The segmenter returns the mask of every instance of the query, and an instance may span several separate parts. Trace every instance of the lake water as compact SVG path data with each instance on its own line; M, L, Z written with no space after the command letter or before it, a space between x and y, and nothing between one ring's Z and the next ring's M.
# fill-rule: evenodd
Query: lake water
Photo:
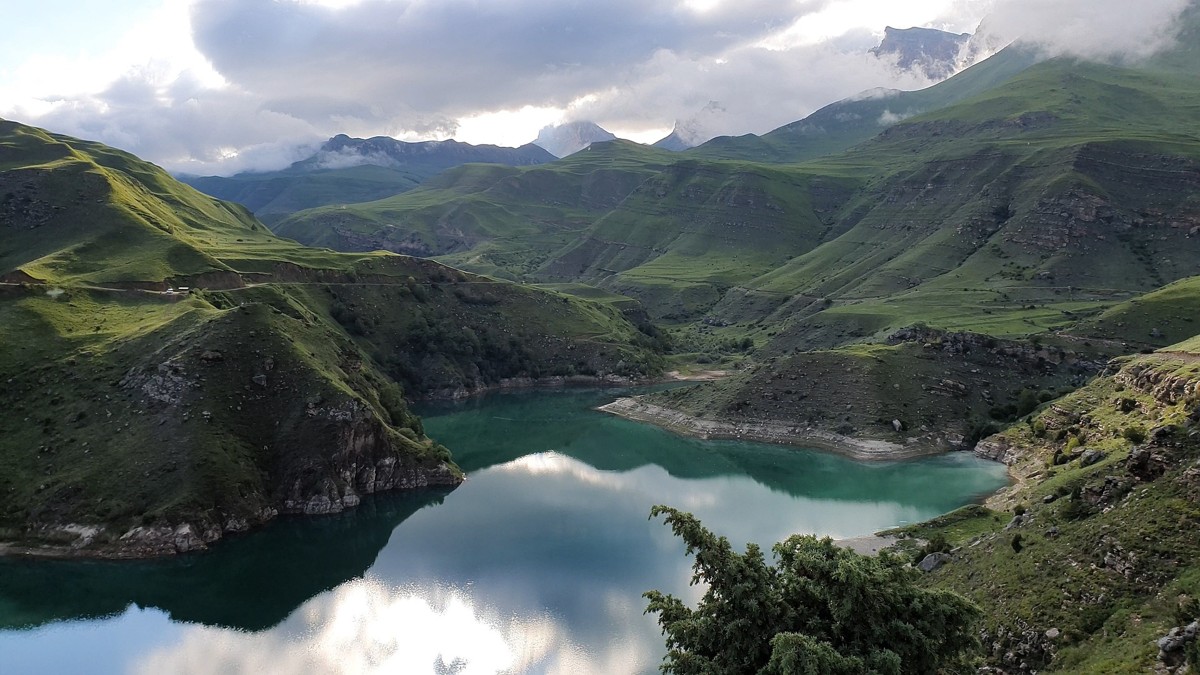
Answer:
M654 617L644 615L643 591L657 588L695 601L700 591L689 586L690 561L662 521L647 519L652 504L666 504L692 512L739 547L752 540L765 548L795 532L848 537L929 518L977 499L1005 484L1004 467L962 453L904 463L864 464L823 453L750 443L689 440L592 410L622 393L612 390L572 390L501 395L423 410L427 432L451 448L470 479L456 490L376 495L351 512L329 517L281 520L260 532L224 542L209 553L153 562L0 561L0 674L26 673L536 673L654 673L665 650Z

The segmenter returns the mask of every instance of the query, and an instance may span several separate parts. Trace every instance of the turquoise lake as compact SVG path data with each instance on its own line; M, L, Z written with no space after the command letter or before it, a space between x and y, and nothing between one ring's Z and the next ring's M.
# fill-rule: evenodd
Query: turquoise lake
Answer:
M112 563L0 559L0 673L427 673L465 675L500 673L654 673L665 650L655 617L644 615L643 591L655 588L694 600L702 591L689 585L690 559L662 521L647 518L652 505L664 504L693 512L710 528L740 547L751 540L767 547L795 532L846 538L929 518L980 499L1007 483L1004 467L961 453L914 461L863 464L825 453L753 443L693 440L593 410L625 392L610 389L542 391L495 395L459 404L422 408L427 433L448 446L470 478L454 491L424 491L375 496L353 511L329 517L283 519L260 532L219 543L212 552L159 561Z

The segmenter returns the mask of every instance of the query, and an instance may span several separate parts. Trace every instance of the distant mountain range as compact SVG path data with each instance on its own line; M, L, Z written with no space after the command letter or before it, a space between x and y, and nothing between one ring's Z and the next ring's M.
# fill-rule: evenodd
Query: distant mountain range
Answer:
M278 171L244 172L229 177L180 175L179 180L213 196L245 205L262 221L273 226L292 214L310 208L375 201L406 192L447 169L470 163L486 163L517 167L543 164L575 154L595 143L615 140L617 135L586 119L543 128L533 142L514 148L446 141L406 142L387 137L355 138L340 133L327 141L310 156ZM714 137L719 116L726 111L718 101L711 101L690 118L677 120L670 134L652 145L656 148L676 152L692 150L703 156L744 156L760 161L793 161L841 150L871 137L879 130L914 113L946 105L977 90L971 87L951 87L952 96L928 102L928 92L897 92L880 90L835 103L806 118L762 136ZM878 56L897 54L899 67L918 69L932 79L944 79L958 69L970 35L922 28L900 29L888 27L880 45L870 51ZM1031 54L1000 73L1001 78L1028 65L1033 59Z
M311 156L278 171L240 173L230 177L179 175L180 180L210 195L245 205L268 225L296 211L330 204L366 202L391 196L411 189L428 178L449 168L469 163L486 163L513 166L529 166L553 161L555 157L536 145L528 144L515 148L486 145L473 145L456 141L403 142L389 137L353 138L346 135L337 135L326 142Z

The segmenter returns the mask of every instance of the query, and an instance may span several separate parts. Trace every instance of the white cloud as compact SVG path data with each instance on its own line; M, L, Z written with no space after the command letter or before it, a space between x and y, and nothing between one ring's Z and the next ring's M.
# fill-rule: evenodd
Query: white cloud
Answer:
M1071 55L1091 59L1134 59L1147 56L1173 43L1175 21L1193 0L1138 0L1134 1L1060 0L1007 0L996 3L980 30L1000 36L1005 41L1018 39L1040 45L1051 55Z
M829 102L873 88L917 88L929 82L863 53L879 39L884 26L926 25L960 32L971 30L986 13L992 49L1019 35L1044 46L1048 53L1100 58L1144 55L1171 41L1172 23L1188 0L917 0L901 3L882 0L616 0L601 2L534 0L482 3L468 0L159 0L156 10L144 11L150 0L139 0L142 13L96 26L113 33L106 39L85 38L87 25L74 26L79 35L22 50L20 59L0 66L0 115L117 145L173 169L202 173L281 167L295 159L295 148L341 132L358 136L388 135L407 140L448 138L513 145L529 142L546 123L586 118L646 141L663 134L678 120L695 136L763 132L798 119ZM45 13L45 34L52 34L53 14ZM712 101L723 110L719 115L702 112ZM74 51L58 47L67 41L85 46Z

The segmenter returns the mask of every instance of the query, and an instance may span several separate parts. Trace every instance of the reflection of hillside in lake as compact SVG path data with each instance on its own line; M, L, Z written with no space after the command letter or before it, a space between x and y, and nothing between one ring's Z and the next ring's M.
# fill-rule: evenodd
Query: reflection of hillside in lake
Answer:
M259 631L279 623L304 601L363 573L370 567L398 524L423 507L442 503L446 491L427 490L367 497L356 511L313 518L285 518L256 533L223 541L211 552L159 560L125 562L9 559L0 558L0 627L29 627L52 621L102 617L122 613L130 604L161 609L174 620Z
M652 587L696 598L683 548L660 522L646 519L651 505L664 502L693 512L738 545L752 540L767 545L796 531L851 536L947 511L1003 485L1004 468L959 455L899 464L865 465L818 453L751 444L699 442L589 410L614 396L612 392L570 391L506 395L424 410L428 432L452 448L471 478L454 492L389 495L365 501L359 510L329 518L283 521L263 532L222 544L210 554L165 561L128 564L0 561L0 623L25 630L0 631L0 672L447 672L462 673L527 672L598 673L654 671L664 648L653 617L643 615L642 592Z
M879 462L864 464L831 453L803 451L788 447L736 441L707 441L681 437L651 426L596 413L593 409L625 393L619 390L566 390L549 393L504 393L467 401L429 406L424 412L436 415L428 420L428 431L454 450L456 461L468 472L534 453L552 451L567 455L605 471L626 471L648 465L663 467L672 478L695 479L745 475L766 486L796 496L837 500L894 502L951 510L974 498L997 489L996 477L1004 475L1002 468L977 461L966 455L949 455L912 462ZM946 485L946 478L953 477L955 485Z

